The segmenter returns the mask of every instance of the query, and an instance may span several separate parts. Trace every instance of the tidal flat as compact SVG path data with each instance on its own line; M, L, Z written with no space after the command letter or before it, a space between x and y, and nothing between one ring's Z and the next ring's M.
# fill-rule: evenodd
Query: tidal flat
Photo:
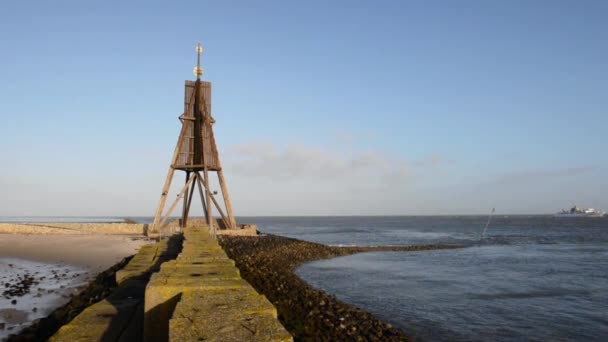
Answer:
M0 288L2 292L0 296L0 339L6 338L8 335L16 333L35 320L45 317L57 307L67 303L73 295L78 293L79 289L86 285L90 279L91 273L84 267L37 262L19 259L5 258L0 258Z

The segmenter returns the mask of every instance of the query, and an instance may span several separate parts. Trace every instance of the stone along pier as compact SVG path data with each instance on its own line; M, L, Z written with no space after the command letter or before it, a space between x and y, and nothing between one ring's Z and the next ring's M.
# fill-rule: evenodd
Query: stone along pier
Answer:
M176 236L153 245L143 247L124 269L116 273L116 278L119 286L108 298L89 307L68 324L63 327L52 337L51 341L228 341L292 341L292 337L278 321L276 308L262 295L258 294L252 286L240 277L239 270L211 235L207 226L187 227L181 236ZM182 242L181 253L176 246L176 241Z
M245 281L241 278L238 270L209 232L208 227L185 228L183 248L177 259L163 264L159 272L152 277L146 289L144 335L146 341L244 341L292 341L292 337L277 320L277 310L264 296L259 294Z

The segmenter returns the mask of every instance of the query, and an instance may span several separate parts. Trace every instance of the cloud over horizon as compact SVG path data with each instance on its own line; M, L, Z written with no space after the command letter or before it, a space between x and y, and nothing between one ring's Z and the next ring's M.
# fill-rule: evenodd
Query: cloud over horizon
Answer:
M281 181L311 178L321 181L328 180L334 181L351 177L364 177L372 174L388 181L400 180L405 181L411 179L418 172L422 170L441 167L455 163L455 161L437 154L431 154L419 160L408 161L403 158L377 150L357 150L343 151L307 145L300 143L290 143L284 146L280 146L267 142L252 142L231 146L226 151L225 167L235 174L244 176L266 178Z

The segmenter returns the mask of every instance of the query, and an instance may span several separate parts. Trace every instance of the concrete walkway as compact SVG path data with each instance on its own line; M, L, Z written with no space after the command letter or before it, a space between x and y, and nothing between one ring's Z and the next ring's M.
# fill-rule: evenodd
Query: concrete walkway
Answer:
M233 260L229 259L217 242L205 227L184 229L185 240L182 251L176 260L164 263L160 271L152 277L146 289L144 333L145 341L293 341L292 337L277 320L277 310L264 296L259 294L245 281L241 278Z
M257 293L253 287L240 277L239 271L205 227L194 227L184 229L183 236L175 235L170 239L142 247L125 268L116 273L116 280L119 286L105 299L87 308L55 334L49 341L227 341L293 341L292 337L278 321L276 308L263 296Z

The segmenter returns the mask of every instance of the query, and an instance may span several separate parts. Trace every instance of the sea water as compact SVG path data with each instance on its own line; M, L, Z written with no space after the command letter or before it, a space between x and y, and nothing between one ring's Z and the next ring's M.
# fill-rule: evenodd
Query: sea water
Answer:
M463 217L352 217L246 218L247 222L256 223L262 231L331 245L401 245L447 243L463 244L467 248L435 251L366 253L309 263L299 268L296 273L313 286L324 290L341 300L362 308L424 341L519 341L523 340L580 341L608 341L608 218L558 218L542 216L493 217L484 240L479 240L487 217Z

